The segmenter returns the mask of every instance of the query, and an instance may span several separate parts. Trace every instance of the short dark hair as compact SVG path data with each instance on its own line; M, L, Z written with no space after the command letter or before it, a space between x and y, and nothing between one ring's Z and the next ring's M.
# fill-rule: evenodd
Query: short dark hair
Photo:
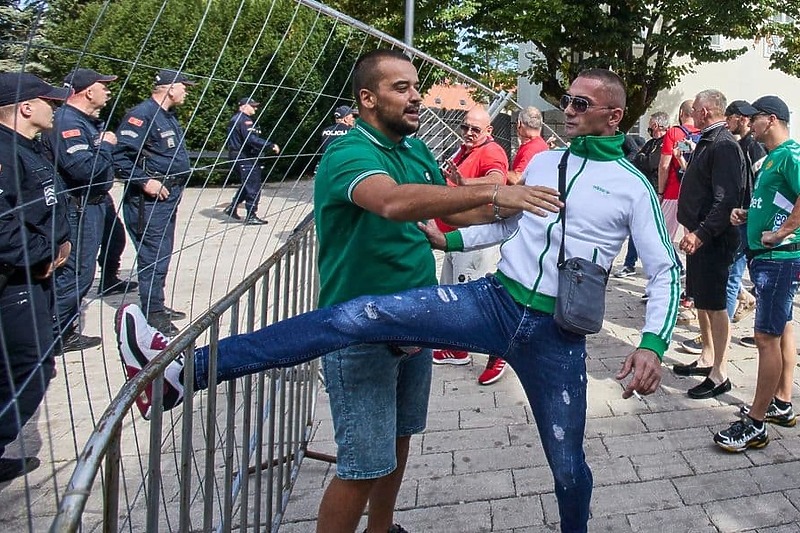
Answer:
M624 109L626 106L626 100L627 96L625 83L620 76L611 70L599 68L592 68L581 71L578 75L577 78L587 78L597 80L603 83L609 100L608 104Z
M356 62L354 68L352 86L353 93L357 102L360 103L359 94L362 89L366 89L375 92L381 79L382 73L378 67L381 61L388 59L395 59L411 62L411 59L400 50L396 49L377 49L366 53L359 57Z

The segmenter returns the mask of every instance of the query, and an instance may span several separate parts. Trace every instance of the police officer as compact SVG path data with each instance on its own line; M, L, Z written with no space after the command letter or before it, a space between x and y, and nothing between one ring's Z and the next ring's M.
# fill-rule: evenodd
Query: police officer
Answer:
M124 117L117 131L117 143L114 153L114 163L119 177L127 182L123 203L123 215L127 229L137 251L137 271L141 304L150 324L169 336L174 336L179 330L171 321L186 318L185 313L171 309L165 305L164 287L173 248L177 208L185 185L189 177L191 166L184 141L184 131L172 110L184 103L188 87L194 85L184 74L173 70L162 70L156 75L154 88L150 97L129 111Z
M40 461L35 457L13 458L3 457L7 445L13 441L40 404L53 373L53 321L54 303L51 277L55 269L63 265L70 253L69 228L63 203L56 195L55 169L43 154L42 146L35 138L38 133L52 127L53 112L51 102L65 100L71 89L53 87L31 74L15 72L0 73L0 482L8 481L38 467Z
M321 152L325 152L332 141L340 136L345 135L353 126L355 122L355 116L357 116L357 111L347 105L343 105L336 108L334 112L334 116L335 124L329 126L323 129L321 133L322 141L320 148Z
M64 84L75 91L67 100L66 104L55 111L52 130L48 134L49 144L53 153L53 160L63 184L73 247L66 264L56 271L55 280L57 320L56 331L62 338L61 346L64 352L80 350L100 346L102 338L82 335L78 324L81 302L88 292L94 280L95 265L104 229L108 191L112 188L114 175L112 150L117 139L113 132L105 131L99 114L109 100L111 93L107 86L117 76L102 74L90 69L78 68L64 78Z
M235 220L241 219L236 210L239 203L244 199L247 211L244 223L250 225L259 225L269 223L256 216L260 196L262 181L261 167L258 160L263 152L278 154L280 150L278 145L261 137L261 131L254 123L253 116L260 104L251 98L243 98L238 102L239 108L228 123L228 139L229 157L233 162L233 167L241 182L240 186L233 198L231 203L224 211L226 215Z

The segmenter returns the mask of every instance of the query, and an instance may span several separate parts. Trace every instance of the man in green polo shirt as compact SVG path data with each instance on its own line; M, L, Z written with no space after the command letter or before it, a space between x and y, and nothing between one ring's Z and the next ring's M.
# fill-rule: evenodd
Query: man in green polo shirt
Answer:
M429 186L445 184L435 158L420 139L406 137L418 130L421 99L417 72L408 57L396 50L376 50L359 58L354 69L353 88L361 116L353 129L329 148L320 162L315 181L315 215L319 240L320 308L365 295L381 295L437 283L434 258L427 239L415 222L440 216L459 223L490 222L500 213L491 206L531 209L531 204L544 205L556 201L557 190L530 187L498 188L494 185L455 188ZM411 436L425 428L431 376L431 350L385 345L357 345L324 355L322 365L330 400L337 447L337 470L320 503L317 532L354 531L369 502L367 532L405 531L393 522L393 511L404 472ZM458 218L451 215L468 210Z
M791 427L797 423L791 402L794 369L797 355L792 324L793 299L800 281L800 144L789 137L788 123L790 115L788 106L777 96L765 96L752 103L757 113L751 117L751 128L757 141L764 143L769 153L757 175L749 209L733 209L730 221L737 226L746 222L750 263L750 275L756 290L755 340L759 356L756 390L752 405L741 407L741 419L715 435L714 441L725 450L736 452L767 446L769 439L765 422Z

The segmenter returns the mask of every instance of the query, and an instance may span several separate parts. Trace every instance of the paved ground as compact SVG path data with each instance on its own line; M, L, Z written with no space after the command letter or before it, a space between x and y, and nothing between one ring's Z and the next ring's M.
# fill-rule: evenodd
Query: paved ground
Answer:
M752 327L752 317L735 326L729 371L734 390L716 400L692 401L684 393L697 379L676 377L665 367L662 390L643 401L620 399L621 387L612 377L637 339L645 307L640 300L645 280L637 276L609 282L605 330L589 340L589 405L586 452L596 480L589 531L708 532L755 531L777 533L800 533L800 427L789 429L769 427L772 443L765 449L738 455L725 454L711 443L711 435L732 421L739 404L751 399L756 371L755 350L740 347L735 341ZM412 532L536 532L557 530L558 519L551 478L522 392L512 372L494 386L482 387L475 383L486 359L480 356L468 367L435 367L428 430L412 440L412 455L398 504L397 520ZM60 359L59 376L51 385L45 406L26 430L28 452L38 453L44 465L25 480L0 485L0 531L46 531L72 471L74 457L122 382L110 327L113 309L125 299L118 297L90 301L86 311L86 333L104 335L104 347ZM174 261L168 288L173 306L187 310L195 317L274 251L306 211L311 194L308 182L267 190L263 210L272 222L268 227L248 228L223 222L221 212L232 190L189 191L179 212L180 259ZM303 463L281 532L312 532L320 497L333 472L328 464L307 460ZM335 453L325 393L320 394L314 439L309 447L315 451ZM693 357L670 349L664 363L692 361ZM678 327L676 341L692 337L695 329Z
M684 392L700 380L677 377L665 366L662 388L643 402L621 399L621 387L613 378L625 356L638 339L638 330L643 320L643 276L609 282L605 328L589 342L589 407L585 449L595 479L590 532L719 532L752 531L776 533L800 533L800 428L769 428L772 441L765 449L730 455L713 445L711 435L734 420L738 405L752 398L756 369L755 350L738 346L738 336L751 334L752 316L733 327L729 374L734 387L731 392L714 400L690 400ZM534 533L558 530L558 516L552 481L523 392L511 372L498 383L484 388L476 383L486 358L477 355L468 367L434 366L428 431L412 440L412 454L397 506L396 520L411 532L497 532ZM332 466L308 460L303 464L281 532L311 532L322 492L333 474ZM319 421L310 450L335 453L325 393L320 394ZM663 362L691 362L695 357L670 348ZM697 328L677 327L675 341L690 339Z

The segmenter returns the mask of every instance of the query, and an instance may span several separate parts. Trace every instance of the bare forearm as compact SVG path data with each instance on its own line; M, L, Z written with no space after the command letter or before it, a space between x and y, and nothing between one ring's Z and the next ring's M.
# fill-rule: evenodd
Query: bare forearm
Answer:
M409 184L396 187L391 193L385 195L377 202L370 202L371 205L362 205L354 193L354 198L357 203L383 217L391 220L404 221L416 221L431 218L444 218L460 212L473 209L490 204L494 193L494 185L479 185L467 187L453 187Z

